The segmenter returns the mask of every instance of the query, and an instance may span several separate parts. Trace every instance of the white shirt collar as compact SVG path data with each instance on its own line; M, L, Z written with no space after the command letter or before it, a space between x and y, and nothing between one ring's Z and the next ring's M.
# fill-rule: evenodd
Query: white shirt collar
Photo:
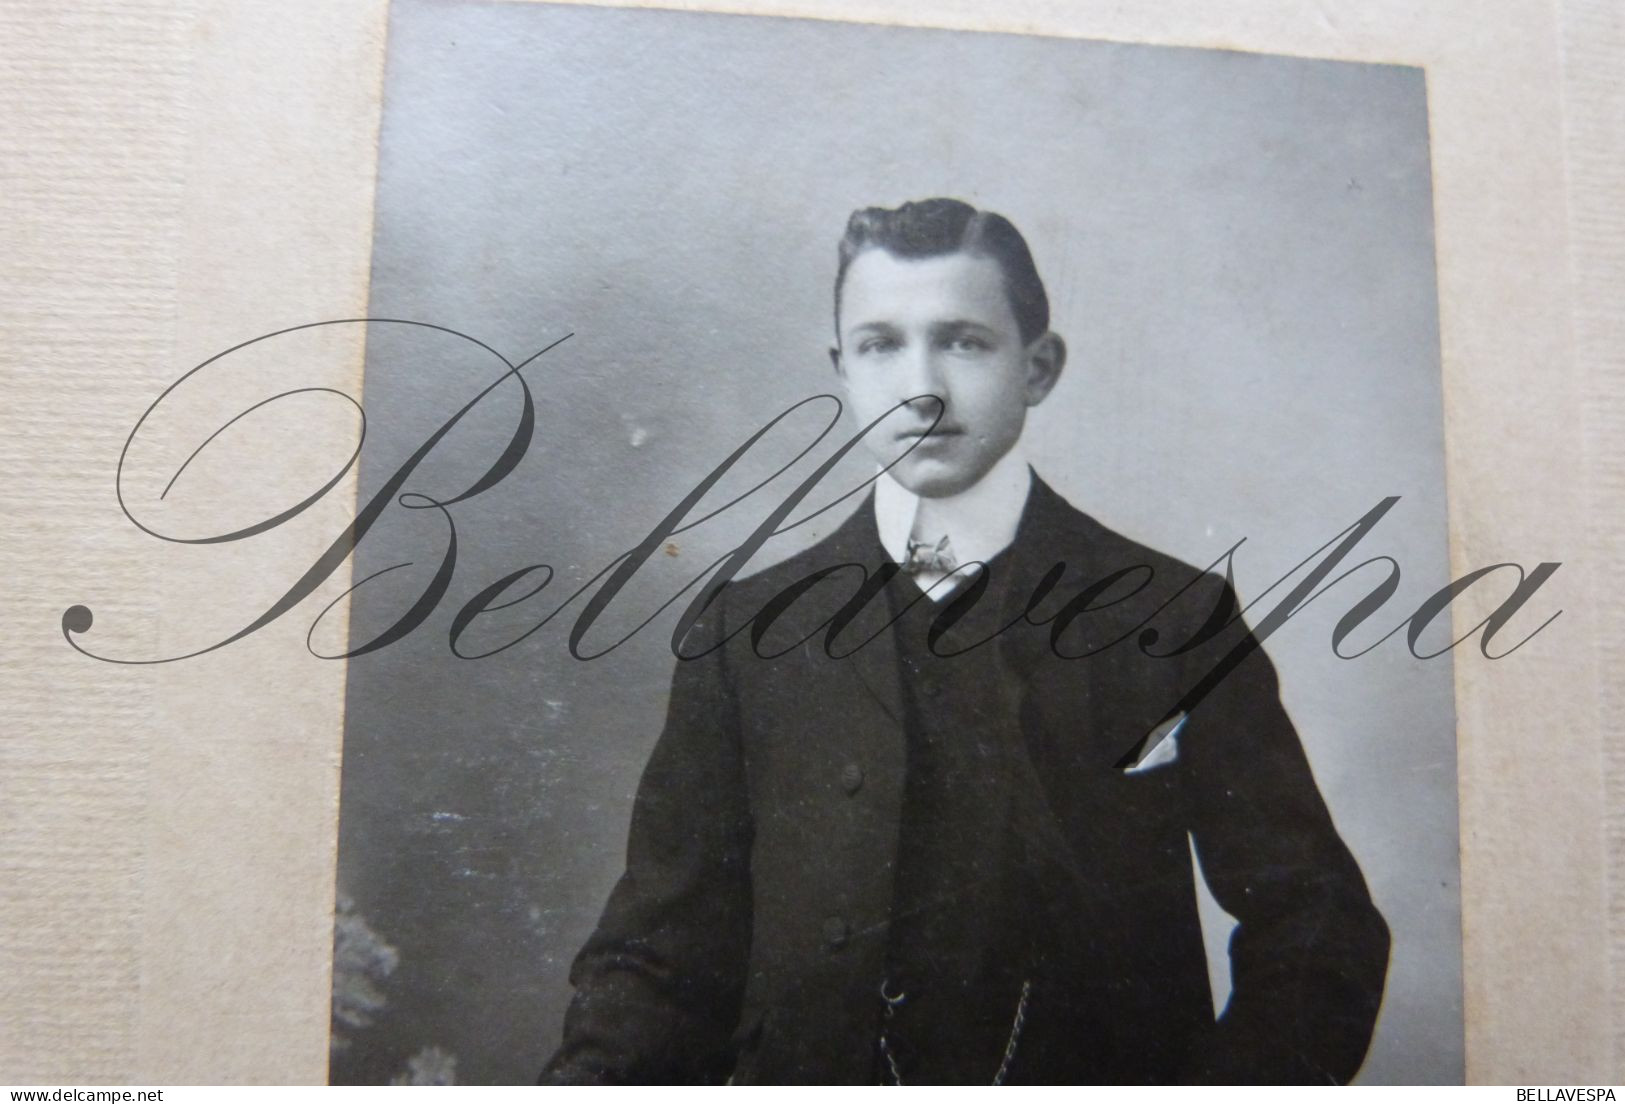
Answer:
M979 482L956 495L923 500L884 472L876 479L874 505L877 527L883 547L894 562L906 561L908 543L918 518L922 537L934 539L946 533L953 553L958 563L986 562L1012 544L1031 488L1031 471L1018 445L1005 454Z

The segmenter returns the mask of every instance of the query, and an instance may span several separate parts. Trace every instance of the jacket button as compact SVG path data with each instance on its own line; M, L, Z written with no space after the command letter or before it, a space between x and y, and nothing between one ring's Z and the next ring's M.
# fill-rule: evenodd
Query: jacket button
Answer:
M846 944L849 934L849 929L845 920L838 916L830 916L823 922L822 931L826 946L831 950L837 950Z
M940 693L941 685L939 681L933 677L925 677L920 681L919 686L920 691L927 697L936 697Z
M842 768L841 775L841 784L849 795L854 794L861 788L864 780L864 773L861 767L856 763L849 763Z

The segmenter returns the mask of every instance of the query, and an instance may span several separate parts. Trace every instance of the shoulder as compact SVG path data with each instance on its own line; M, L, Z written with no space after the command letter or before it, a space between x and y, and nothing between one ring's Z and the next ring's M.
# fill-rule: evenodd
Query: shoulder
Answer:
M866 498L836 529L816 543L777 562L753 569L749 565L719 588L703 620L725 636L731 636L744 623L775 602L800 598L804 607L824 607L834 601L845 602L887 559L874 528L872 498Z
M1185 639L1218 611L1233 610L1233 592L1224 576L1195 565L1109 527L1074 505L1036 476L1032 496L1022 523L1023 557L1033 565L1027 570L1037 572L1062 567L1054 589L1056 603L1068 601L1102 613L1106 620L1155 627L1165 638L1170 632Z
M1184 585L1205 575L1206 571L1112 528L1075 506L1041 479L1035 477L1031 501L1023 521L1022 536L1060 557L1088 564L1097 575L1128 571L1148 572L1154 577Z
M760 567L750 566L729 582L732 589L741 594L770 594L819 574L859 567L871 572L888 559L880 542L874 516L872 492L825 536L814 544L782 559Z

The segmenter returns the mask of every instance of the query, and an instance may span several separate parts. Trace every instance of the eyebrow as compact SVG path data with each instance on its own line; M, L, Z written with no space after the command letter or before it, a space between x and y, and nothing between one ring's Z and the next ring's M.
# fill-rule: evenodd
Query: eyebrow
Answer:
M985 323L969 319L951 319L932 323L931 329L938 332L947 331L975 330L990 334L997 334L997 329ZM855 335L862 333L895 333L900 329L896 324L885 321L868 321L851 326L849 332Z
M978 330L989 334L996 333L995 329L982 322L966 319L953 319L935 324L933 328L941 330Z

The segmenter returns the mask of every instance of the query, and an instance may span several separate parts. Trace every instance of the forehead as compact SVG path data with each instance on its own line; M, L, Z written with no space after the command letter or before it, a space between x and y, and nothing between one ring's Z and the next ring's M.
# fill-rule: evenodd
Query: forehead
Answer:
M860 252L847 269L840 302L842 328L848 330L867 324L913 325L952 320L977 322L991 327L1015 329L1016 321L1005 287L1002 267L993 259L961 252L921 258L902 258L876 247Z

